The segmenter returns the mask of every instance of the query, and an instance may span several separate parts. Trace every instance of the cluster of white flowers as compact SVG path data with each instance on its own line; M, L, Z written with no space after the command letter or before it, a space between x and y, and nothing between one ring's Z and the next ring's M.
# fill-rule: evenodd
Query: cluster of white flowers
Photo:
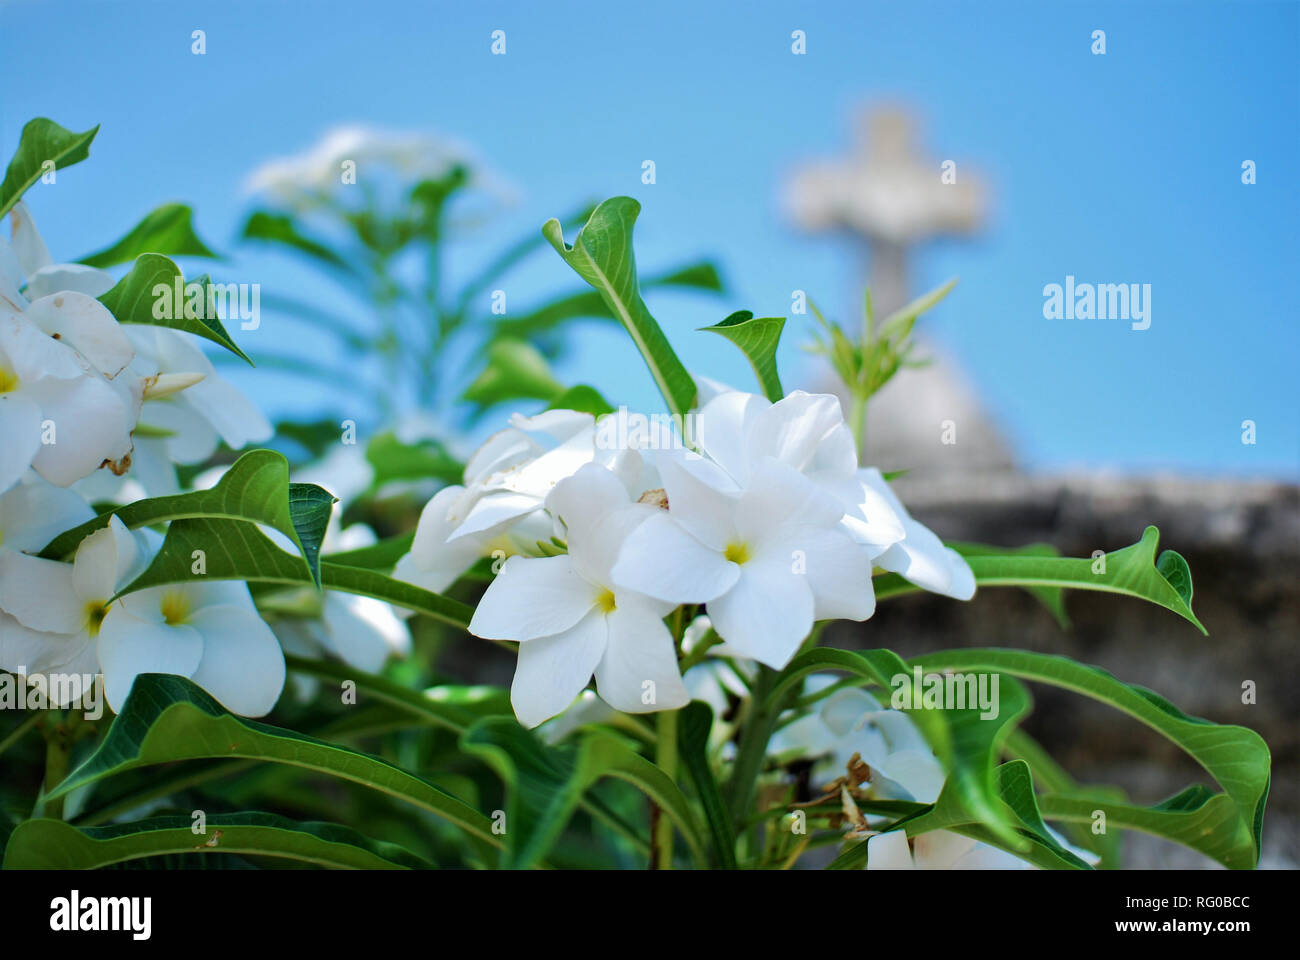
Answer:
M966 600L974 593L974 579L963 559L907 513L877 470L859 467L854 439L835 396L795 392L774 404L752 393L718 391L694 417L693 447L657 428L609 430L591 414L560 410L520 419L488 440L467 466L465 484L440 491L422 513L412 550L397 566L397 577L440 591L483 555L508 556L479 604L469 628L477 636L521 643L511 698L519 721L531 727L562 712L594 678L598 696L620 711L643 712L678 708L690 700L679 671L676 644L663 619L680 605L703 605L729 653L781 668L794 656L818 619L866 620L874 611L873 566L898 573L924 588ZM550 548L561 540L568 552Z
M178 492L174 464L199 462L213 453L219 436L235 448L270 437L271 425L241 393L216 375L209 360L187 334L153 326L125 327L96 299L114 286L113 275L92 267L54 262L23 203L11 212L12 240L0 236L0 669L27 675L103 673L108 704L119 710L136 675L148 671L190 676L234 712L260 716L272 707L284 683L284 658L272 632L257 614L245 583L229 582L148 589L108 602L147 566L158 545L157 535L130 532L117 518L82 541L71 564L35 557L55 535L92 518L88 499L125 500Z

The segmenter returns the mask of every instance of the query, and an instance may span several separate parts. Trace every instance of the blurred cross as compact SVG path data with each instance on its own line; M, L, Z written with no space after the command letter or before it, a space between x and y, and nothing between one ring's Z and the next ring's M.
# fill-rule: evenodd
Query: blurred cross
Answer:
M910 114L899 108L878 108L861 113L857 150L844 161L813 164L798 170L789 183L788 206L798 225L813 231L845 231L865 242L870 265L870 282L876 315L882 318L908 301L908 250L939 236L969 234L978 228L984 216L985 190L980 182L946 163L923 159L915 145Z

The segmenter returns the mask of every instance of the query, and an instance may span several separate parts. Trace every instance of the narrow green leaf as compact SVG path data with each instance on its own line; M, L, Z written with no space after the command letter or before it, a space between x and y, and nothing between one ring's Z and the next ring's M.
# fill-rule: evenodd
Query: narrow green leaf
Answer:
M680 715L679 738L682 760L694 783L713 842L714 864L724 869L735 869L735 840L732 824L708 758L708 742L714 719L711 707L702 701L694 701L683 708Z
M1157 567L1156 558L1159 530L1148 525L1138 543L1096 559L1058 557L1025 550L994 555L968 554L967 559L979 587L1016 586L1037 592L1059 588L1091 590L1128 595L1163 606L1192 623L1204 634L1209 633L1193 613L1190 604L1192 593L1190 572L1183 558L1170 550L1161 555L1164 569ZM875 577L875 590L878 600L920 590L893 573ZM1166 578L1165 571L1179 579L1179 587ZM1050 594L1039 593L1052 609Z
M546 409L565 409L589 413L598 418L604 415L615 412L615 408L594 388L583 383L572 387L552 400Z
M22 130L18 147L6 170L4 178L0 185L0 217L9 212L25 193L47 170L46 163L52 163L55 171L87 159L89 148L99 129L98 125L82 133L75 133L46 118L35 118L27 123Z
M120 240L106 249L82 258L80 262L93 267L105 268L130 261L142 254L151 253L169 256L193 256L213 258L218 256L196 234L192 221L193 213L189 205L170 203L159 207L147 215Z
M75 827L60 820L36 819L25 821L16 830L4 858L4 869L88 870L159 855L176 854L200 855L237 854L274 857L335 869L429 869L435 865L395 844L373 840L345 826L319 822L295 822L263 811L208 815L205 834L195 834L189 817L164 816L128 823L96 827Z
M262 760L302 768L364 785L436 814L495 847L501 843L485 816L444 791L380 758L260 722L234 716L188 679L174 675L144 674L137 677L123 709L94 753L46 797L52 799L120 772L163 763L206 758Z
M137 257L130 271L111 289L99 298L119 322L159 326L191 333L222 346L252 365L251 361L229 336L207 295L213 292L210 283L199 284L203 292L200 305L193 309L184 278L179 268L168 257L153 253L146 253Z
M319 580L319 550L335 498L316 485L289 482L289 463L281 453L260 448L243 454L210 489L142 500L105 512L57 537L42 550L41 556L50 559L62 559L71 555L86 536L107 525L114 514L130 529L184 519L215 518L249 521L268 525L291 539L300 550L313 579Z
M1263 814L1269 788L1271 755L1261 736L1246 727L1216 724L1188 716L1150 690L1124 683L1097 667L1076 663L1066 658L1018 650L972 649L946 651L916 659L927 670L993 670L1071 690L1109 705L1138 719L1183 749L1214 778L1234 804L1239 821L1231 847L1219 851L1216 858L1233 866L1249 867L1258 862Z
M947 296L956 285L958 279L954 277L941 286L918 297L889 315L880 325L882 336L895 334L895 327L906 326L909 331L912 323L922 314L931 309Z
M293 218L286 215L258 209L250 215L241 232L241 238L280 245L347 272L352 269L345 259L322 242L307 236L301 232Z
M785 321L783 317L755 318L751 311L737 311L715 325L700 330L718 333L735 343L749 360L767 399L775 402L785 397L777 371L776 352Z
M697 860L703 860L703 846L690 807L678 789L657 767L610 734L598 731L585 735L576 746L547 747L511 718L487 718L475 724L461 738L462 749L483 759L501 778L507 787L507 831L503 865L517 869L535 866L543 861L562 832L586 792L601 778L609 776L630 782L656 802L681 830Z
M671 413L685 415L693 406L697 388L692 378L676 355L659 325L650 314L640 294L631 236L641 205L630 197L616 197L600 203L571 245L565 243L560 222L553 218L542 227L543 234L566 263L583 279L599 292L606 306L629 332L646 363Z
M377 434L367 445L365 457L373 469L372 493L390 482L429 479L435 479L450 483L461 483L465 465L450 454L444 445L434 440L423 440L413 443L404 443L392 431Z

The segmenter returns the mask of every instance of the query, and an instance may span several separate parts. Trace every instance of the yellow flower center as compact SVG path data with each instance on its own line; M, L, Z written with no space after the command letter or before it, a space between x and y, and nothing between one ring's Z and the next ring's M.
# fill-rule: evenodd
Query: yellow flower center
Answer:
M616 608L616 601L614 593L608 589L604 589L597 598L596 603L597 607L605 614L613 612Z
M19 379L15 371L4 364L0 364L0 394L8 393L17 389L19 385Z
M190 605L185 594L179 591L168 591L163 596L160 607L164 620L168 625L178 625L185 621L190 611Z
M734 542L727 545L724 552L725 559L741 566L751 558L747 544Z
M96 637L109 608L107 603L96 601L88 602L85 609L86 617L86 628L91 638Z

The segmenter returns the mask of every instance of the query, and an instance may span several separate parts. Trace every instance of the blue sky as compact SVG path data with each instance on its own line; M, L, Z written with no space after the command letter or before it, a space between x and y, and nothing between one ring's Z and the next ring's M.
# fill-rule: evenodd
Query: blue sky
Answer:
M60 174L57 188L35 188L28 202L55 256L70 259L106 245L155 205L177 199L194 205L201 234L225 251L250 205L239 184L261 160L300 151L342 121L444 132L468 141L523 193L452 265L454 273L584 200L627 193L643 201L637 252L643 271L714 255L731 286L725 299L656 295L648 302L692 369L744 385L745 361L723 339L691 332L743 306L764 315L787 313L792 289L803 289L850 322L855 256L837 242L794 233L782 217L776 190L798 164L849 149L855 105L897 99L920 112L926 153L977 169L993 184L993 217L980 240L931 245L914 262L918 288L960 275L958 290L924 322L928 333L962 364L1030 468L1082 466L1295 478L1300 474L1297 192L1300 163L1300 5L1293 3L585 3L86 2L11 0L0 7L6 54L0 66L0 148L7 158L26 119L43 114L73 129L103 124L90 161ZM1135 333L1121 320L1044 320L1042 287L1070 274L1082 280L1152 284L1152 328ZM619 331L589 324L563 373L632 405L654 405L653 387ZM316 299L329 296L306 269L252 249L234 259L231 276ZM270 410L305 413L339 397L258 370L239 378ZM548 254L533 261L511 289L514 303L570 288L572 276ZM787 386L812 382L814 372L797 348L805 318L793 318L783 358ZM489 55L492 30L507 31L508 55ZM807 55L790 54L791 30L807 32ZM206 30L207 55L190 54L190 32ZM1107 55L1089 53L1093 29L1107 31ZM1240 443L1242 419L1257 421L1257 445ZM641 161L656 160L657 184L641 184ZM1242 160L1257 162L1258 183L1240 183Z

